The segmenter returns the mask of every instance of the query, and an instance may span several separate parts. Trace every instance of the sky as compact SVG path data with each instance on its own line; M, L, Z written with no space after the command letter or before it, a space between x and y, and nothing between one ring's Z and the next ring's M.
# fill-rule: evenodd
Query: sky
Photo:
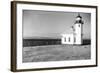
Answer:
M62 33L68 34L72 33L72 31L71 26L74 25L74 24L76 17L78 14L77 12L63 12L49 11L45 11L29 10L23 10L23 22L22 20L23 24L23 35L24 39L26 37L32 37L30 38L35 37L47 37L56 38L60 38ZM91 14L89 13L80 13L81 17L82 15L82 20L84 21L83 28L83 32L84 36L82 37L86 38L90 38L91 32Z

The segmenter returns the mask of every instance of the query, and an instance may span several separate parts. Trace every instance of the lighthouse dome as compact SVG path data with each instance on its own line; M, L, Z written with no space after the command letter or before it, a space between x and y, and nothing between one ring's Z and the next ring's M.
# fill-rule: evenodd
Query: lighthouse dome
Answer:
M83 24L82 17L82 15L81 17L79 13L78 16L76 18L75 24L78 23L79 23Z
M79 13L78 16L75 18L82 18Z

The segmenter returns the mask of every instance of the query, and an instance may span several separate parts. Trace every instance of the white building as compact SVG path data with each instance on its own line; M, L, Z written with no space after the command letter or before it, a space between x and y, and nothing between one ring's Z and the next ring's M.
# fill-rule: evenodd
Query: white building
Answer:
M73 40L74 40L73 36L74 38L73 34L62 34L62 39L61 43L64 44L74 44Z
M72 25L73 33L71 34L60 34L62 35L61 42L63 44L74 44L81 45L83 42L82 35L83 37L83 23L82 18L79 13L78 16L77 15L76 20L73 26Z

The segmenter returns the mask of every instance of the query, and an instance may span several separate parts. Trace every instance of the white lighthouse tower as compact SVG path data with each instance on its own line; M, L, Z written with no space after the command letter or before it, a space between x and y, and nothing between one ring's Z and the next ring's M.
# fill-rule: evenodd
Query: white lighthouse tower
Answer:
M76 20L74 24L73 29L74 40L74 44L76 44L81 45L83 42L82 38L83 34L83 23L82 18L79 13L78 16L77 15Z
M83 44L83 37L82 39L83 33L83 23L82 18L79 13L78 16L76 18L74 25L72 27L73 33L69 34L61 34L62 38L61 39L61 43L64 44L74 44L79 45Z

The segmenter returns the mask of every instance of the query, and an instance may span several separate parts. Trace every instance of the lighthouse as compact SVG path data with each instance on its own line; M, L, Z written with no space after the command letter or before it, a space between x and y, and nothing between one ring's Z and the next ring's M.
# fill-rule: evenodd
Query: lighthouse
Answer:
M82 39L83 35L83 24L82 15L81 17L79 13L78 16L76 18L75 22L73 26L73 30L74 40L74 44L79 44L80 46L83 42L83 37Z
M64 44L74 44L79 45L83 44L83 22L82 17L79 13L76 17L74 25L72 27L73 33L69 34L61 34L62 38L61 39L61 43Z

